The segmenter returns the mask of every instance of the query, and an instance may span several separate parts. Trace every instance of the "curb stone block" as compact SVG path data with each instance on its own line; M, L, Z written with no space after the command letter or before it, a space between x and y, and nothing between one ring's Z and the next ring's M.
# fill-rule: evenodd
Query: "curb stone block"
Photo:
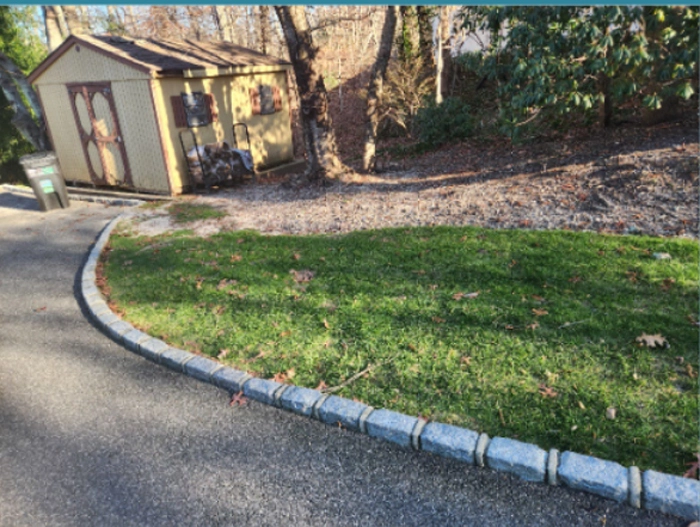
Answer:
M547 452L534 445L501 437L494 437L490 443L485 456L489 467L496 470L512 473L524 480L536 482L544 482L546 470Z
M479 434L471 430L465 429L450 425L430 422L426 425L420 437L421 449L427 452L441 456L456 459L463 462L471 464L475 464L475 452Z
M421 418L418 418L418 421L413 429L411 433L411 444L414 450L420 450L421 446L420 437L425 427L428 423L427 421Z
M97 318L100 323L105 326L108 326L120 320L120 319L117 315L112 312L106 313L101 315ZM151 337L147 335L148 339Z
M194 358L194 356L188 352L175 348L170 348L161 354L160 355L160 363L166 366L179 371L184 371L183 367L186 362Z
M82 286L82 289L83 297L88 304L90 297L99 296L100 292L98 288L95 285L91 284L87 286Z
M322 393L320 398L317 400L312 409L312 417L318 420L322 420L319 414L319 409L326 401L331 396L328 394L324 394Z
M134 329L131 325L121 320L117 322L106 327L105 329L110 336L121 343L123 335Z
M331 396L318 408L318 414L321 421L328 424L334 424L339 423L348 429L355 431L359 431L359 418L367 407L367 405L339 397L335 396Z
M476 465L480 467L485 467L485 453L488 446L490 440L488 434L482 433L478 438L476 445L475 450L474 456Z
M170 347L166 343L158 339L154 338L150 338L139 345L139 353L146 358L158 362L162 353Z
M292 386L282 394L280 401L282 408L293 412L297 414L309 417L312 415L314 404L323 396L320 392L310 389L296 386Z
M186 374L195 378L201 381L208 382L213 372L215 372L220 366L217 362L200 356L196 356L184 365L184 370Z
M95 270L89 270L83 272L82 279L84 281L88 281L94 283L96 279L96 275Z
M567 451L562 454L558 475L562 482L571 488L585 491L621 502L626 500L628 496L628 485L629 479L627 469L617 463L603 460L594 457Z
M639 468L635 466L631 466L628 470L629 474L629 501L630 505L636 508L641 508L641 495L642 487L641 474Z
M93 316L98 317L103 314L107 314L112 312L108 305L102 298L98 296L90 299L86 302L89 309L93 315Z
M245 396L249 398L265 404L273 405L275 392L282 386L282 384L274 381L256 378L252 378L244 385L243 390Z
M215 372L212 376L212 382L217 386L230 392L238 392L242 391L245 384L252 378L248 373L228 367L225 367Z
M359 432L363 434L367 434L367 420L372 413L375 409L369 405L361 414L358 422Z
M547 462L547 482L549 485L556 486L558 485L557 470L558 470L560 453L557 449L551 449L549 452Z
M672 514L691 520L700 520L700 481L661 473L647 469L643 474L643 500L644 508Z
M136 329L134 329L123 335L123 341L126 347L132 351L138 351L140 343L144 342L150 338L150 336Z
M411 447L411 433L418 422L417 418L384 409L380 409L372 412L366 420L367 432L369 436L385 440L399 445L405 448Z
M291 386L286 384L282 384L282 386L274 392L273 399L273 405L278 408L282 407L281 406L281 398L283 395Z

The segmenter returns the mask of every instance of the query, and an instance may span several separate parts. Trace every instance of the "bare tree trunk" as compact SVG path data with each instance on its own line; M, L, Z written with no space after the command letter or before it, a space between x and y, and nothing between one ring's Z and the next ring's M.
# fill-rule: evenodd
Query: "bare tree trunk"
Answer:
M441 80L441 92L443 98L449 94L450 90L449 86L453 86L454 73L454 67L452 53L452 14L455 10L455 6L442 6L440 11L439 30L440 39L439 44L441 50L442 64L442 69L440 74Z
M433 52L433 29L432 24L433 14L432 12L433 8L428 6L417 6L416 10L417 16L419 39L419 46L420 52L423 62L423 67L427 77L431 76L435 70L435 58Z
M398 8L394 6L388 6L387 9L380 43L376 61L372 69L368 89L366 115L366 135L364 147L363 166L363 171L374 171L376 167L376 139L379 122L378 107L381 99L386 72L391 53L396 25Z
M225 6L214 6L214 10L213 13L217 31L220 40L226 42L232 42L233 40L230 17Z
M187 16L189 23L189 33L195 40L200 41L202 40L202 33L199 21L199 17L198 8L191 6L186 6L185 8Z
M84 33L84 28L77 11L76 6L70 5L62 6L63 12L65 16L67 26L70 34L79 34Z
M298 84L301 106L302 126L307 155L308 166L305 175L309 181L320 182L326 178L335 177L345 168L338 157L335 137L328 109L328 98L323 79L317 63L317 49L314 45L311 32L303 6L294 5L292 6L275 6L276 12L282 26L289 49L289 53Z
M37 95L29 84L26 78L15 64L4 54L0 52L0 87L14 112L11 122L20 133L36 150L41 151L50 149L50 145L45 128L45 123ZM25 104L22 98L23 93L36 115L39 124L33 120L30 110Z
M401 20L401 32L400 43L398 51L400 60L404 63L410 62L417 55L416 50L416 43L417 23L415 7L411 6L400 6Z
M270 49L270 44L271 30L269 18L270 11L269 10L269 6L265 5L260 5L259 8L259 43L258 41L260 51L264 54L268 53Z
M59 16L59 11L57 11L58 6L42 6L45 22L45 26L48 48L50 52L56 49L62 43L63 39L59 23L59 19L62 18L62 11Z

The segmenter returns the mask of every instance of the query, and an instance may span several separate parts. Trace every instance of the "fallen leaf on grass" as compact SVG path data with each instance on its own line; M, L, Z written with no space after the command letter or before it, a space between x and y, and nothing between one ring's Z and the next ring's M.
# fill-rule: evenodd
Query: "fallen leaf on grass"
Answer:
M675 279L671 278L667 278L662 281L661 289L665 292L666 292L670 290L672 286L676 282Z
M515 329L516 328L512 325L507 325L506 324L505 329L511 331Z
M557 396L558 394L557 392L553 390L554 389L543 384L539 384L539 394L546 398L553 398Z
M218 354L216 358L223 359L228 355L229 355L230 351L229 349L221 349Z
M544 302L546 301L545 298L538 295L532 295L532 298L537 301L540 302Z
M537 316L541 316L548 315L548 311L543 309L532 308L534 309L531 310L533 314Z
M452 297L453 299L458 301L462 299L462 298L473 299L479 296L480 292L476 291L477 292L465 293L461 292L455 293Z
M533 330L534 330L538 328L540 323L534 322L525 327L528 329Z
M242 256L239 254L233 254L235 255L231 255L230 260L231 263L237 262L242 260Z
M274 375L271 380L275 382L281 383L285 383L287 380L287 376L284 372L279 372Z
M326 329L330 329L330 325L328 321L325 319L323 319L323 324Z
M314 271L309 270L305 270L297 271L291 268L290 273L293 277L294 281L298 283L306 283L311 281L315 275Z
M468 366L472 365L471 364L472 359L471 356L465 356L463 357L462 357L460 362L465 365Z
M686 366L686 371L689 377L693 379L698 377L698 373L695 371L690 363L687 363Z
M299 260L301 257L302 256L298 253L294 253L292 257L295 260Z
M231 407L236 405L242 406L246 404L248 399L244 396L242 390L241 392L237 392L233 394L231 400L229 404Z
M287 330L282 332L278 335L281 337L287 337L291 336L292 333L291 330Z
M642 335L636 338L636 342L643 346L651 348L660 347L665 348L670 347L668 342L661 334L649 335L643 333Z
M696 460L685 464L691 467L683 474L683 478L687 478L698 479L698 473L700 470L700 453L695 453Z
M692 315L688 315L687 318L692 325L696 327L700 327L700 321L696 320L694 316Z
M508 265L509 268L512 268L517 265L518 262L515 260L511 260L511 261Z
M321 392L328 388L328 385L322 380L314 390L321 391Z
M442 318L435 316L433 317L432 318L433 322L440 324L445 322L446 320Z
M609 420L614 420L616 417L616 408L612 407L610 407L606 409L606 418Z

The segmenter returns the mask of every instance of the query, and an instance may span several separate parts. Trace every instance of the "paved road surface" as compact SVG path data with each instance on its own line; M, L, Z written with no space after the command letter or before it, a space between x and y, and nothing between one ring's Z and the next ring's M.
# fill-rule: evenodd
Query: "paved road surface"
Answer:
M682 526L687 522L566 489L526 483L486 469L474 468L423 453L401 451L393 446L252 402L243 407L229 408L227 393L166 369L121 348L95 328L86 318L76 298L76 278L87 251L106 222L121 209L75 202L70 209L40 214L33 199L0 191L0 526L219 526L307 525L536 526Z

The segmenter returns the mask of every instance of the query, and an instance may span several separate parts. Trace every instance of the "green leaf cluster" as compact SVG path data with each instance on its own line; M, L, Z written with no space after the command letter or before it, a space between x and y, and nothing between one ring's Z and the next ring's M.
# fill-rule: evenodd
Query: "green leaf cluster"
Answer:
M38 11L36 6L18 6L14 7L0 6L0 51L13 61L25 75L31 72L43 59L46 55L46 49L40 38L38 29L39 19ZM27 141L23 139L19 133L11 123L14 113L3 93L0 90L0 180L14 181L21 178L22 173L17 164L19 157L30 152L32 148Z
M490 37L487 48L481 53L474 53L464 58L466 64L480 75L496 82L504 131L513 131L543 108L561 114L577 112L592 116L607 101L615 106L634 99L653 109L659 108L670 94L686 100L696 94L698 59L698 7L608 7L522 7L508 6L503 7L467 7L462 10L462 26L468 31L486 31Z

